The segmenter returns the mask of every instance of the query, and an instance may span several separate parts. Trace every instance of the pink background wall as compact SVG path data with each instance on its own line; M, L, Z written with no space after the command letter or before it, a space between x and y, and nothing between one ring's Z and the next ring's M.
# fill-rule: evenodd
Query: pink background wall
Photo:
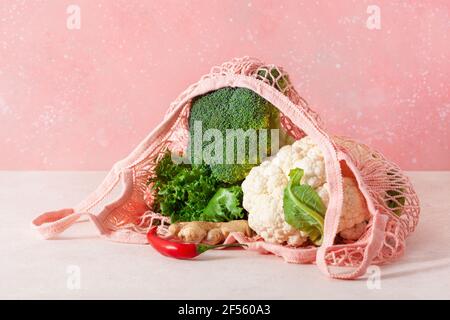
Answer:
M168 105L183 90L213 66L236 56L251 55L286 68L298 90L321 115L331 132L352 136L377 148L406 169L450 169L449 133L450 91L450 32L449 1L259 1L146 1L120 0L116 1L70 0L24 1L2 0L0 8L0 169L108 169L117 160L125 156L161 119ZM367 7L372 3L381 8L381 30L370 30L366 27ZM77 4L81 10L81 30L68 30L66 7L71 4Z

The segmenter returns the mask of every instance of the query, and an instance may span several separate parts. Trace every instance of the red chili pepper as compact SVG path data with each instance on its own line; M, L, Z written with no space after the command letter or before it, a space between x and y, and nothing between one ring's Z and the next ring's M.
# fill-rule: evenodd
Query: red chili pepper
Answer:
M174 258L181 259L191 259L199 255L208 250L223 247L238 247L247 246L244 244L226 244L216 245L200 244L188 243L176 242L161 238L157 234L157 226L151 228L147 234L148 241L157 251L163 255Z

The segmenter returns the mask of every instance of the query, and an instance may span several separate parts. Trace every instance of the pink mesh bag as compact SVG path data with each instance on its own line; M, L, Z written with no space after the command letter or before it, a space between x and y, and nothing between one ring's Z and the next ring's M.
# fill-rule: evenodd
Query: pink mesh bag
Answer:
M269 65L252 58L246 57L230 61L214 68L197 82L186 89L170 106L164 119L136 148L128 157L116 163L98 188L83 201L73 208L43 213L32 221L33 226L46 239L54 237L85 216L93 223L101 236L110 240L129 243L147 244L146 233L155 220L160 220L160 232L164 232L169 219L149 210L152 198L146 184L157 162L168 148L173 151L186 149L188 134L188 119L191 100L195 97L223 87L241 87L251 89L277 107L281 113L280 121L284 129L296 140L308 134L321 148L324 155L327 181L329 185L330 198L326 213L323 242L320 247L296 248L264 242L259 238L247 238L238 233L233 233L226 239L227 243L235 241L248 244L248 249L276 255L291 263L316 263L320 270L330 277L342 279L353 279L363 275L370 264L382 264L393 260L404 252L406 238L417 226L419 214L419 200L409 180L396 165L386 159L378 152L349 138L334 136L325 131L319 117L298 94L291 84L284 70L274 65ZM345 244L335 244L343 199L342 172L341 165L343 161L351 171L366 201L371 217L364 233L358 241Z

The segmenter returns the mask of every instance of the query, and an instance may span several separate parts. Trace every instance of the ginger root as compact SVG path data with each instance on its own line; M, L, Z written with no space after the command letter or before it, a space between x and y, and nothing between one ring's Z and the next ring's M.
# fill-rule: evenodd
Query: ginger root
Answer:
M213 245L223 243L227 236L232 232L241 232L248 237L252 236L252 230L249 228L247 220L236 220L228 222L205 222L201 221L185 222L181 222L170 225L168 229L169 234L186 242L193 242L197 243L204 242Z

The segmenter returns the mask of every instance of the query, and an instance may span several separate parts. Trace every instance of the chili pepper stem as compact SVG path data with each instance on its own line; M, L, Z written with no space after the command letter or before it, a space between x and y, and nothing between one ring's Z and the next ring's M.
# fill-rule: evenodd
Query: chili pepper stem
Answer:
M199 244L197 246L197 250L198 254L200 254L208 250L213 249L221 248L234 247L245 247L248 245L244 244L234 243L232 244L223 244L217 245Z

